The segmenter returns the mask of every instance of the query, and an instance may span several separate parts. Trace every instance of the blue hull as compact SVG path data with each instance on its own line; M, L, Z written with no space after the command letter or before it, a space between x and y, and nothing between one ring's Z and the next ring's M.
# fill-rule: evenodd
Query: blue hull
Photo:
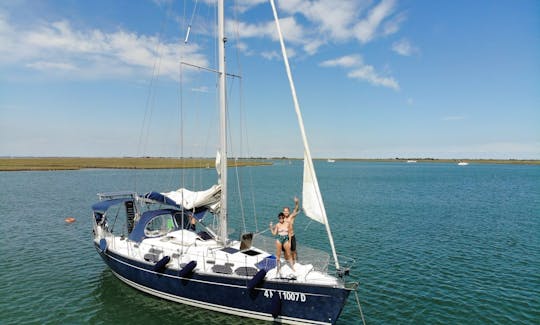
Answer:
M116 254L108 250L102 251L95 245L102 258L119 279L140 290L159 297L177 302L226 313L253 318L290 323L323 324L334 324L337 320L348 297L350 290L343 288L339 288L301 284L293 282L280 282L264 281L258 286L252 290L246 289L250 278L209 274L193 273L183 278L178 276L178 270L165 269L163 273L154 272L154 265L135 261Z

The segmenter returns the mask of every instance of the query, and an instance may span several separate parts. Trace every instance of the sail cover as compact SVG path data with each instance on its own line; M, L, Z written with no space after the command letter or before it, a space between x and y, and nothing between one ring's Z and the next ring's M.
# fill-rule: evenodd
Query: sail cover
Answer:
M302 206L305 214L312 219L326 225L326 216L323 203L318 184L317 180L314 176L313 166L309 159L305 154L304 159L303 191L302 196Z
M221 193L221 185L213 185L212 187L206 190L202 191L193 191L183 188L178 189L178 190L165 193L161 193L164 197L174 202L174 204L178 205L188 210L196 209L201 207L208 208L211 212L215 213L219 212L219 205Z

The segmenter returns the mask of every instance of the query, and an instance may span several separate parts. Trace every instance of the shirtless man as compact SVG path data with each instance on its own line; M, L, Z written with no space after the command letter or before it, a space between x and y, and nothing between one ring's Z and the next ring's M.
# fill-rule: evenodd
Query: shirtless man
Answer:
M290 239L291 251L293 264L297 262L296 240L294 230L294 221L299 212L299 200L296 196L294 199L295 204L295 208L291 214L290 211L289 207L284 207L282 212L285 216L285 222L287 222L290 226L290 230L291 234Z

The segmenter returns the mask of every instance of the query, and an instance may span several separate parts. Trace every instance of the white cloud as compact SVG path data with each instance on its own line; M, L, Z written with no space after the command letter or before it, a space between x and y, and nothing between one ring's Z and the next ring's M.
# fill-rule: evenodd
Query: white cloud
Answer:
M254 7L264 3L268 2L268 0L238 0L234 3L236 4L236 9L241 13L245 12Z
M326 44L347 42L356 40L363 44L370 42L379 37L393 34L399 31L400 24L407 18L403 13L396 13L396 0L382 0L374 3L370 0L287 0L279 2L279 13L283 34L288 43L295 45L300 45L307 54L312 55L316 53L320 47ZM269 37L276 39L276 33L272 22L255 25L244 23L239 28L242 37ZM246 11L251 7L245 6Z
M392 17L386 22L384 24L382 28L382 35L387 36L398 32L401 24L406 20L406 16L404 13L400 13Z
M57 62L38 61L33 63L28 63L26 66L33 69L40 70L57 70L72 71L77 70L77 67L69 63Z
M303 48L305 52L309 55L312 55L316 54L319 48L324 45L324 42L321 40L314 39L316 40L309 40L304 44Z
M383 77L377 72L373 66L365 64L361 56L357 55L351 55L345 56L336 59L324 61L320 65L323 67L341 67L350 69L347 75L347 77L366 81L373 85L387 87L396 90L400 89L398 82L393 77Z
M152 0L156 5L160 6L171 5L171 3L174 1L172 0Z
M295 18L291 16L292 17L280 18L279 20L282 33L285 40L297 44L306 44L306 37L308 33L305 30L304 25L298 24ZM272 34L276 40L277 38L277 33Z
M0 13L0 65L8 65L12 63L30 69L59 73L69 71L75 76L90 78L140 76L158 72L170 78L178 78L178 64L180 56L185 61L202 66L208 66L208 61L197 44L191 43L179 49L180 40L165 42L155 36L147 36L124 30L109 32L97 29L82 30L74 28L68 20L38 23L37 25L11 26L7 14ZM397 32L399 28L399 23L405 19L403 14L396 14L396 0L384 0L373 2L369 0L345 0L336 2L332 0L288 0L279 2L281 17L280 22L287 45L289 58L302 53L309 55L315 55L323 45L330 43L357 41L364 43L372 41L378 37ZM240 39L237 47L249 56L255 52L241 39L246 38L264 38L277 39L276 27L272 19L265 22L249 23L241 21L229 22L226 29L238 32ZM372 66L361 63L348 73L349 77L366 80L373 84L399 89L397 82L393 78L380 76ZM239 0L240 10L248 10L264 1L260 0L253 1ZM267 51L259 54L268 59L275 59L281 56L276 53ZM155 0L160 6L167 1ZM403 45L399 49L404 53Z
M365 18L355 25L353 31L356 38L363 43L367 43L375 38L382 22L392 14L395 8L395 0L383 0L374 7L373 7ZM395 23L391 25L388 25L384 33L383 34L395 33L398 29L398 24ZM393 26L390 29L389 26Z
M398 41L394 42L392 45L392 50L397 53L404 56L409 56L415 54L419 52L417 48L412 45L407 39L403 38Z
M350 27L357 19L356 15L364 10L366 1L334 1L322 0L316 1L294 0L280 2L280 9L287 14L295 14L302 15L315 25L316 32L314 35L326 34L328 38L334 38L338 40L346 40L351 38Z
M193 88L190 90L194 92L207 93L209 92L209 88L205 86L200 86L202 87Z
M257 52L251 48L249 46L246 42L241 41L237 41L235 44L237 50L247 56L252 56L257 54Z
M256 24L251 24L236 20L227 20L226 30L238 32L240 39L246 38L261 37L273 37L275 33L274 31L275 29L273 21Z
M281 54L280 54L276 51L265 51L261 53L261 56L268 60L275 60L281 58Z
M64 71L76 72L72 77L95 78L111 78L128 75L148 75L154 71L171 78L177 79L179 68L179 57L183 57L191 63L202 66L208 66L207 60L197 45L189 44L180 49L177 43L166 43L154 36L147 36L121 30L110 33L95 29L91 30L77 30L72 27L69 21L65 20L45 23L29 27L11 26L7 16L4 14L0 16L0 65L16 65L36 70L56 73Z
M391 77L380 77L373 67L369 65L365 65L347 73L349 77L358 79L365 80L374 85L390 88L395 90L399 90L399 84Z
M229 21L227 27L228 30L233 30L238 33L240 39L251 38L261 38L265 37L277 41L278 39L277 29L273 20L267 22L255 24L251 24L240 21ZM280 18L280 25L284 39L290 45L302 45L306 50L306 52L312 52L321 45L312 41L306 37L307 32L303 26L297 23L296 19L291 16L284 18ZM241 50L251 52L243 42L242 44L244 45Z
M299 47L308 55L315 55L321 47L330 43L341 43L355 41L365 44L378 38L398 32L401 24L406 20L406 14L397 12L396 0L343 0L339 1L331 0L288 0L279 2L280 25L286 42L289 58L297 55L295 50ZM361 57L345 56L338 59L323 62L320 66L351 68L348 73L348 77L367 81L372 84L399 90L399 84L394 78L382 76L376 71L374 67L363 63ZM277 32L273 21L253 24L237 21L230 24L229 30L236 28L241 38L266 38L277 39ZM395 50L403 55L413 53L415 49L410 43L402 43L395 45ZM269 60L273 60L281 56L274 52L264 51L260 55ZM261 2L250 3L243 0L241 9L245 12ZM242 50L248 53L254 53L244 46Z
M336 59L330 60L325 61L321 63L321 66L326 67L352 67L356 66L363 65L363 60L361 56L357 55L351 55L347 56L344 56Z

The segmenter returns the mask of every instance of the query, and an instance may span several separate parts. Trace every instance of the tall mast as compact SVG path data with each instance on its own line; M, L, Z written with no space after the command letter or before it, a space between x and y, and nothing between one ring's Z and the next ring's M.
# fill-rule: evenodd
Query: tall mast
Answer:
M227 113L226 102L226 81L225 58L225 45L226 39L224 33L224 0L218 0L218 44L219 66L219 100L220 122L220 176L221 192L220 211L219 215L220 225L219 237L222 244L226 247L227 241L227 138L226 111Z

